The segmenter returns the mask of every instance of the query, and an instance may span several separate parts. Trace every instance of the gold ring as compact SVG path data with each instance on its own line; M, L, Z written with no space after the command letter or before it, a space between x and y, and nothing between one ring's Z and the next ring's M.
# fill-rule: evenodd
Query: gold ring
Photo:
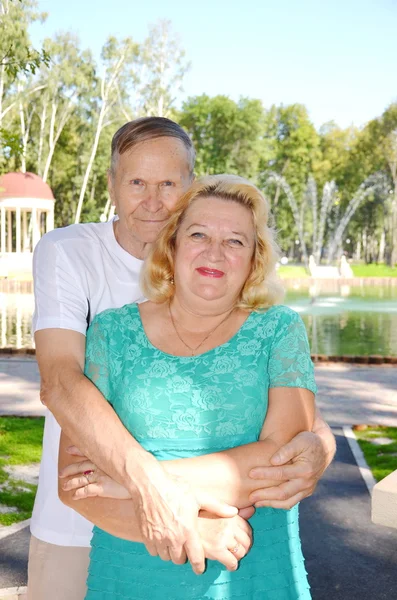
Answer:
M241 544L238 544L230 551L234 554L238 552L240 545Z

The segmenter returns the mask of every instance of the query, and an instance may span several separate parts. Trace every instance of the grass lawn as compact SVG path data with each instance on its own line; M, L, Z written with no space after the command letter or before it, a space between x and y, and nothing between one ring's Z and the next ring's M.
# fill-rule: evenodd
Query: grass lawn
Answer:
M397 469L397 427L371 427L362 431L354 430L355 435L364 454L366 461L372 472L376 480L379 481L395 470ZM390 438L391 442L384 445L377 445L369 441L375 438Z
M367 265L363 264L355 265L351 265L355 277L397 277L397 267L390 267L386 265L382 264L369 264Z
M287 265L283 266L281 265L277 271L281 279L296 278L305 278L309 276L308 273L303 265Z
M26 465L40 462L44 422L44 418L0 417L0 505L15 508L19 512L2 513L0 509L0 525L8 525L29 518L31 514L37 486L19 479L13 478L4 468L9 466Z

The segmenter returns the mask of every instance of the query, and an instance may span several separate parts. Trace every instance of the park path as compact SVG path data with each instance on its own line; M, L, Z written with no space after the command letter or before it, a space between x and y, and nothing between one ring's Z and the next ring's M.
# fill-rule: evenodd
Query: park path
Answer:
M336 458L319 484L315 495L301 503L301 522L302 542L314 600L389 600L397 595L397 531L372 524L370 520L370 496L342 430L343 425L366 423L397 426L397 368L340 364L329 364L316 366L316 377L319 389L318 404L327 421L333 426L338 446ZM39 400L39 377L35 359L12 358L0 359L0 414L39 415L45 411ZM24 529L0 541L0 589L25 585L29 534L28 529Z
M397 426L397 368L393 366L369 366L340 363L331 363L316 366L316 379L319 390L317 402L326 419L331 425L340 427L360 423L365 423ZM45 409L39 401L39 374L35 358L12 357L0 358L0 415L40 416L45 414Z

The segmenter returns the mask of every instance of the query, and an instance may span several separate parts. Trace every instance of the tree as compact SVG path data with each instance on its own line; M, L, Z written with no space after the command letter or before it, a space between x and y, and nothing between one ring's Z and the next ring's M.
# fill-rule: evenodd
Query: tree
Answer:
M148 36L140 48L136 88L134 92L135 103L135 113L150 116L170 117L177 94L182 91L183 79L191 64L185 60L185 52L182 48L178 36L172 32L171 22L166 20L160 20L155 24L150 26Z
M98 85L100 89L98 104L98 110L95 121L95 132L90 154L84 175L75 215L75 223L79 223L83 204L91 172L98 147L101 134L104 128L113 123L117 117L115 110L117 106L120 110L129 85L135 79L135 67L138 54L138 47L130 37L118 42L114 37L109 38L102 51L103 71L103 76L99 78Z
M49 55L45 50L37 51L32 48L29 40L28 29L29 24L37 20L45 20L46 14L37 12L37 2L33 0L0 0L0 131L0 137L9 147L10 152L16 154L20 153L24 145L21 141L17 140L14 134L2 126L4 118L14 105L7 102L9 95L13 92L12 86L18 74L24 74L35 73L41 64L49 64Z
M365 248L368 244L375 246L370 236L374 235L378 236L377 246L381 257L385 256L386 261L391 265L397 263L397 245L396 224L397 214L396 198L397 192L394 168L395 162L393 146L393 133L397 128L397 103L392 103L379 118L369 121L360 133L354 146L351 151L347 168L350 175L350 181L362 181L374 173L383 172L389 179L389 191L383 198L378 197L377 204L382 208L376 212L377 222L373 223L374 211L368 211L366 203L357 211L353 225L359 234L360 238L357 243L364 245L364 254L367 254Z
M234 173L254 179L257 175L262 154L263 144L262 138L264 113L261 101L242 98L237 103L225 96L218 96L211 98L205 95L190 98L183 103L181 112L177 116L179 123L188 131L191 136L197 151L196 172L199 176L206 174L227 173Z

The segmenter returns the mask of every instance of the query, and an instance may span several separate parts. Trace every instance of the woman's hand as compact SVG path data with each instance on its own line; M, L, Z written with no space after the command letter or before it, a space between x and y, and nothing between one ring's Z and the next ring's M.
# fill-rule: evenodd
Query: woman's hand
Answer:
M131 497L127 489L115 481L101 470L93 463L87 459L80 462L71 464L66 467L60 472L59 477L62 479L69 477L62 486L63 490L68 491L74 490L73 499L78 500L93 497L100 497L124 500L130 499Z
M198 527L206 558L217 561L224 565L229 571L233 571L237 569L238 563L248 552L252 544L252 530L247 521L238 515L228 518L220 518L206 511L200 511L198 522Z

